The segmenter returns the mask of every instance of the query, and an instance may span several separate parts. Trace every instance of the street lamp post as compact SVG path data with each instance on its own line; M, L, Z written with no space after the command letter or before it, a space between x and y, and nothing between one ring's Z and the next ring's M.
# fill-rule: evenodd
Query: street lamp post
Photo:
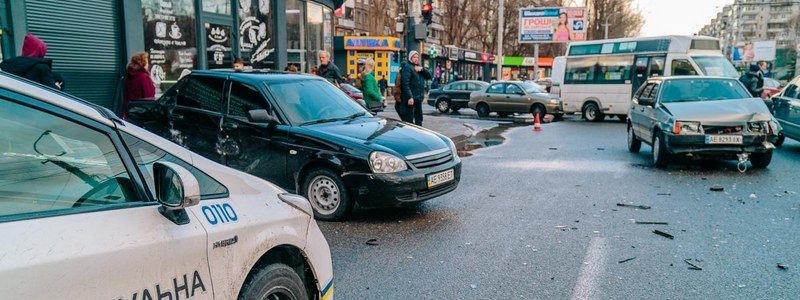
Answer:
M502 78L503 56L502 57L503 39L504 15L504 6L505 0L499 0L498 19L497 42L497 70L496 77L499 81Z
M604 39L608 39L608 29L610 24L608 22L609 18L615 14L621 13L618 10L617 12L613 12L607 16L606 15L605 22L603 25L605 27L604 32Z

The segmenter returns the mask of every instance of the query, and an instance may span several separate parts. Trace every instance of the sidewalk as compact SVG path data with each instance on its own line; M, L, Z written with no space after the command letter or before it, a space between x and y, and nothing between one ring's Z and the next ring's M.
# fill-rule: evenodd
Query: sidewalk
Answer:
M439 116L437 110L433 107L423 103L423 127L435 131L452 139L456 146L460 148L464 146L471 137L479 132L493 128L501 124L510 123L492 120L486 120L466 119L451 117L444 115ZM378 115L386 118L399 119L394 107L394 102L390 95L386 101L387 106L384 112L379 113Z

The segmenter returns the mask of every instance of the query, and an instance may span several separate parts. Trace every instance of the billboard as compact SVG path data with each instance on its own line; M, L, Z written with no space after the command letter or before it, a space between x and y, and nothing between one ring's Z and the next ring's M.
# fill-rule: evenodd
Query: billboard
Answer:
M732 60L735 62L742 62L769 61L773 61L776 57L776 41L772 40L773 41L748 41L740 44L732 48Z
M538 8L524 8L520 9L519 22L519 37L518 39L520 43L563 43L573 41L585 41L587 34L587 15L585 7L560 7Z

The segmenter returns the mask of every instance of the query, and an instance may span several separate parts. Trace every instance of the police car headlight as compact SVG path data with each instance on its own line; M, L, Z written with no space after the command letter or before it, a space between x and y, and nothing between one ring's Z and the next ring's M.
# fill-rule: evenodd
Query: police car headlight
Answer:
M376 151L371 153L369 157L369 161L370 167L374 173L393 173L402 171L407 170L407 166L404 160L393 155L388 153Z

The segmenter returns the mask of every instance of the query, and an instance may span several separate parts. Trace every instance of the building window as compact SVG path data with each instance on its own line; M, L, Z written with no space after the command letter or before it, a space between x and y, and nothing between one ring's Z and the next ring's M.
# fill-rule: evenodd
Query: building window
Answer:
M251 65L255 68L268 68L275 69L274 38L274 30L273 25L274 15L272 11L272 2L268 0L262 0L260 1L236 1L239 5L238 9L239 23L238 30L241 56L247 65Z
M324 41L324 17L322 5L316 4L308 1L307 6L306 14L307 24L307 39L308 37L307 47L308 51L307 56L308 67L310 68L319 65L317 53L324 48L323 39Z
M221 14L226 15L231 15L231 4L230 0L202 0L203 6L203 11L206 12Z
M306 70L306 44L306 37L304 20L305 12L305 7L304 3L298 0L288 0L286 3L286 20L288 60L289 63L299 65L300 70Z
M158 87L161 83L174 84L184 70L190 70L196 68L196 62L195 58L198 53L196 46L196 35L195 8L193 0L171 0L167 1L146 1L142 2L145 43L145 50L149 52L149 58L151 66L150 73L154 82Z

